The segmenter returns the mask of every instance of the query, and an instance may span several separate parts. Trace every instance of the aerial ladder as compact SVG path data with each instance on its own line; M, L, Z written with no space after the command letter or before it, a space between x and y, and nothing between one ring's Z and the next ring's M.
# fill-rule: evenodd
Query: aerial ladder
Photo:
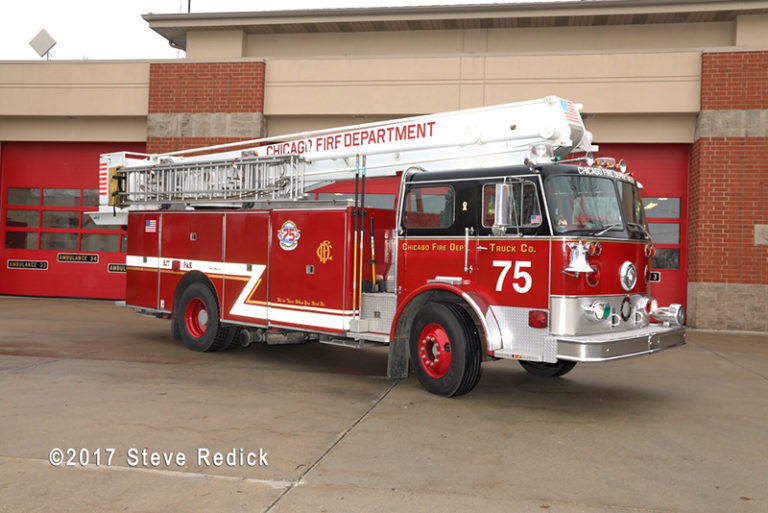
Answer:
M100 160L99 210L90 214L98 224L126 224L128 210L209 207L248 207L260 202L275 200L297 200L305 198L309 190L336 180L350 179L360 168L359 157L365 155L367 177L391 176L414 165L432 171L489 167L523 163L532 145L545 144L553 147L557 159L575 151L587 152L593 150L591 134L585 129L580 113L581 106L552 95L542 99L321 130L231 143L160 154L145 154L126 152L103 154Z

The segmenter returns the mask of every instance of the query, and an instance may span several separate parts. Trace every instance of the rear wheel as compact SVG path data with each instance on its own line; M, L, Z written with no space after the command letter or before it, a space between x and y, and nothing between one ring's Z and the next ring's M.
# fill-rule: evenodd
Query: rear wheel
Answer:
M482 349L480 339L474 324L468 313L457 304L447 303L429 303L420 310L416 317L411 331L409 347L411 360L420 383L429 392L447 397L462 395L472 390L479 380L482 357Z
M572 370L575 366L577 362L564 360L558 360L554 363L523 361L518 361L526 371L534 375L544 377L558 377L564 375Z
M218 302L211 288L200 282L192 284L185 289L181 296L177 321L181 337L188 348L197 351L214 351L223 349L228 346L229 333L230 329L222 327L220 322Z

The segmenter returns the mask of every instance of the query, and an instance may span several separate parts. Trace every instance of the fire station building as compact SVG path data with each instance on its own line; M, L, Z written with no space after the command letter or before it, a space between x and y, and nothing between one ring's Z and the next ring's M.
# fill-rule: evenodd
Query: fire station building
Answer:
M95 226L84 213L97 207L99 153L125 150L154 153L435 112L484 106L555 95L582 103L585 122L603 156L621 157L644 187L644 202L656 248L653 293L662 304L684 303L691 327L768 332L768 1L692 1L621 0L613 1L228 13L145 14L147 26L187 53L183 59L156 61L1 61L0 70L0 294L121 299L124 295L126 236L121 226Z

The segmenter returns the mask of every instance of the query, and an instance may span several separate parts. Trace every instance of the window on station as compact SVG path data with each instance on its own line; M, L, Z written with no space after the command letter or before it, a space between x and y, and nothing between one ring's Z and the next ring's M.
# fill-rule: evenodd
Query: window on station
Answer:
M79 227L80 217L80 212L74 211L50 211L44 210L42 213L42 218L41 227L46 228L63 228L76 229Z
M654 243L661 244L680 244L680 225L676 223L655 223L649 223L651 236Z
M81 236L81 251L88 252L120 252L120 235L113 235L97 234L83 233Z
M29 205L40 205L40 188L8 188L7 199L7 205L18 205L22 206Z
M6 232L5 243L5 247L11 249L29 249L34 250L38 249L38 232L22 232L10 231Z
M43 200L42 204L45 206L66 206L79 207L81 204L81 189L59 189L45 188L43 191Z
M55 250L78 251L78 235L75 233L47 232L41 232L40 237L40 250Z
M5 234L4 244L6 248L13 249L95 252L126 252L127 247L126 238L121 226L117 225L96 225L86 213L98 209L98 189L58 188L26 188L10 187L6 189Z
M649 220L649 226L652 239L657 248L656 253L652 260L652 269L680 269L681 249L681 229L682 223L681 214L682 210L681 203L681 198L657 197L645 197L643 201L646 216Z
M649 218L680 218L681 214L681 198L651 197L648 198L643 198L643 202L645 209L646 216Z
M680 249L670 248L656 248L656 254L653 258L652 263L652 268L657 269L680 269Z
M39 212L36 210L24 210L8 209L6 215L6 226L10 227L37 228L39 224Z

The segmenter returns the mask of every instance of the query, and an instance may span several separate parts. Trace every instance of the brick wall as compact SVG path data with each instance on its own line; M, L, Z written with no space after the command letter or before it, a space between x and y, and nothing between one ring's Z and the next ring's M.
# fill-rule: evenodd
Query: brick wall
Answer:
M689 188L689 281L758 284L768 284L768 246L754 245L754 224L768 224L768 138L721 138L705 137L697 140L693 147Z
M768 109L768 52L729 52L727 53L703 53L702 61L701 110L736 109Z
M149 111L147 151L151 153L165 152L199 146L257 138L264 135L263 119L265 62L180 63L154 63L150 65Z
M768 223L768 52L728 52L724 53L703 53L702 59L701 111L697 125L697 133L691 156L689 187L689 246L688 277L690 324L699 327L768 331L768 246L759 241L759 233Z

